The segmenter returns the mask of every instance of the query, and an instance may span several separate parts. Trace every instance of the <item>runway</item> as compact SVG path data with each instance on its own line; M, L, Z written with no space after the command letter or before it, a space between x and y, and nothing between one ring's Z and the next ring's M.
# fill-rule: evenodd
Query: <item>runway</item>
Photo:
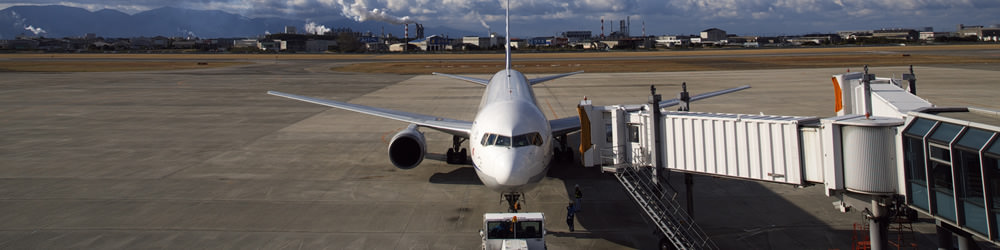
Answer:
M0 91L0 222L0 249L116 248L120 249L177 248L479 249L482 213L504 211L506 203L479 183L471 166L444 164L444 153L450 144L450 136L427 129L428 158L414 170L398 170L386 158L386 142L404 123L284 99L264 94L271 90L471 121L483 90L481 86L438 76L342 73L325 70L344 61L298 60L269 60L243 66L198 70L106 73L2 73ZM830 77L847 69L813 69L697 72L580 74L534 87L548 118L576 116L576 105L585 95L597 105L646 102L651 83L669 100L686 81L692 94L751 84L753 89L692 103L692 111L833 117L833 96ZM861 223L860 213L838 213L819 185L805 188L697 176L695 180L696 221L722 249L849 249L852 223ZM548 249L653 249L658 238L612 175L568 164L553 166L547 178L527 196L526 211L541 211L548 217ZM996 86L1000 71L958 66L916 68L919 95L940 106L975 106L999 110ZM572 187L579 183L585 194L583 212L577 216L577 232L569 233L563 219ZM933 223L918 225L920 246L934 247ZM871 68L879 77L904 74L905 67ZM671 175L673 186L683 188L681 175Z

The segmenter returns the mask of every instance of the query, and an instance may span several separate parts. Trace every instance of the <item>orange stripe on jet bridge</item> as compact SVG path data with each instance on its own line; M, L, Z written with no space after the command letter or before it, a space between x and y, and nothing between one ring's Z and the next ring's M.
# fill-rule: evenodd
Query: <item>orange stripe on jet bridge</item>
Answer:
M832 77L832 82L834 87L835 97L835 112L839 112L844 109L843 108L843 100L841 88L840 84L837 79L836 77Z

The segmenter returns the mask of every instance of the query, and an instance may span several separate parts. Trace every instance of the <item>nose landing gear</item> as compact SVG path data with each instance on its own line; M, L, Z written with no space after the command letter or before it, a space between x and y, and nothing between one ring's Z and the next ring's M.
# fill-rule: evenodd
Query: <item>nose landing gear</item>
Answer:
M559 142L559 144L554 151L553 160L557 162L573 162L574 153L571 148L567 146L568 140L568 136L563 135L555 138L555 140Z
M516 192L510 192L506 193L502 193L502 198L507 201L508 205L509 205L508 212L515 213L517 213L519 209L520 211L521 209L521 201L522 193Z
M467 139L462 137L457 136L453 136L453 147L448 149L446 156L446 162L449 164L466 164L468 158L467 149L461 148L461 144Z

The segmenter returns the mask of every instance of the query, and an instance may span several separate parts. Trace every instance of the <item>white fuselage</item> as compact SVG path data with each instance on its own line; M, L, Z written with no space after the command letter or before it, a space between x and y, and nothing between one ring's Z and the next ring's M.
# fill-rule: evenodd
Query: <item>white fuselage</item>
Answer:
M478 177L489 189L500 192L525 192L545 177L551 159L553 139L549 122L539 107L531 86L525 76L516 70L502 70L494 75L489 81L470 131L469 144L471 156Z

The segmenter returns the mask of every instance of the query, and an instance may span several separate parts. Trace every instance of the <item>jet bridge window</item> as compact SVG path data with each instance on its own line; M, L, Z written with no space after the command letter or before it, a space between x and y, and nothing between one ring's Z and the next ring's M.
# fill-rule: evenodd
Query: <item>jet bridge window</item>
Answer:
M966 132L958 139L955 145L955 151L954 166L957 171L955 187L958 189L956 195L958 201L959 209L963 212L961 217L962 225L985 235L989 234L987 222L987 216L985 196L984 192L983 173L981 170L981 164L979 151L986 146L987 142L994 136L995 133L975 128L968 128Z
M926 211L930 211L930 206L927 182L927 171L925 161L924 143L923 139L935 125L935 121L920 118L918 118L905 130L902 142L904 150L904 164L906 171L906 177L909 187L907 191L908 202Z
M956 200L954 186L954 172L950 148L949 148L956 136L963 130L963 126L947 123L942 123L929 135L930 143L928 143L929 160L930 177L932 193L932 199L935 204L934 214L952 222L957 222Z
M984 179L988 181L987 191L986 195L988 198L987 202L993 204L990 207L989 216L992 218L988 218L992 227L992 234L995 235L1000 231L1000 139L996 139L985 153L983 159L983 169L986 175Z

